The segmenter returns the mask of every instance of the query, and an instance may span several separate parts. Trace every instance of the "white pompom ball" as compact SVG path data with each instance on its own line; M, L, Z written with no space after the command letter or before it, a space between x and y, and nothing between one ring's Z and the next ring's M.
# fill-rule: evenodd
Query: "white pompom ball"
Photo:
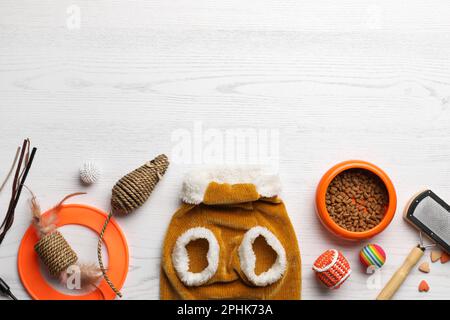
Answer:
M93 161L89 161L84 163L80 169L80 179L86 184L92 184L99 180L100 174L100 170L96 163L92 162Z

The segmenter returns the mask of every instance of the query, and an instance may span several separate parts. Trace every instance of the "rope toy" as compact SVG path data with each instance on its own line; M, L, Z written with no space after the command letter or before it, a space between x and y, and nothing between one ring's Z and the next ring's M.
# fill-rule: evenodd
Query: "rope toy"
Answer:
M41 260L47 268L50 274L55 277L59 277L61 282L67 282L68 267L75 265L79 267L80 273L80 284L82 288L89 286L95 286L96 282L101 278L102 274L100 269L93 264L82 264L78 262L78 256L60 232L56 229L57 211L67 199L84 193L75 193L68 195L50 211L48 215L42 216L40 207L34 194L29 190L32 195L31 203L32 221L38 235L39 239L34 248Z
M103 237L112 215L128 215L142 205L147 200L157 184L165 173L169 165L169 161L166 155L162 154L121 178L115 185L112 190L111 206L111 210L103 226L98 243L97 252L99 264L105 280L114 292L121 298L122 295L109 278L103 265L102 252L102 243Z
M348 260L344 257L342 253L334 249L330 249L321 254L314 263L312 268L314 271L317 279L321 281L327 288L332 289L338 289L348 278L352 272Z

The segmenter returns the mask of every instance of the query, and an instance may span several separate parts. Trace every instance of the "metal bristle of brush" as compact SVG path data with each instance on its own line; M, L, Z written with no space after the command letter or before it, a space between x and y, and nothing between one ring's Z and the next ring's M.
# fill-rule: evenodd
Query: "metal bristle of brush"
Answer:
M166 155L162 154L129 173L120 179L115 185L112 190L111 205L111 210L105 222L101 231L97 248L98 261L105 280L118 297L122 297L122 295L109 278L102 261L102 242L108 223L113 215L127 215L142 206L149 197L156 186L166 171L169 165L169 161Z
M405 209L404 216L405 220L418 230L420 239L418 245L412 249L401 267L397 270L378 296L376 300L389 300L395 294L407 277L412 269L419 261L423 256L426 249L438 245L446 252L450 254L450 206L430 190L425 190L412 198ZM424 245L422 234L425 234L433 243L429 245Z

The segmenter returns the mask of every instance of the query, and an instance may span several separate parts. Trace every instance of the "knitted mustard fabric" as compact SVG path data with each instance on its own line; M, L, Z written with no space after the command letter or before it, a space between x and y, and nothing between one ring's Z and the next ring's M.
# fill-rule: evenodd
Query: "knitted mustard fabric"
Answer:
M163 250L160 281L160 295L163 300L203 299L301 299L301 259L295 233L283 203L277 195L278 187L273 179L259 179L258 172L240 174L231 171L232 178L227 181L226 175L222 171L219 175L210 174L197 177L198 173L191 175L191 179L185 182L183 198L185 202L174 215L170 223L163 246ZM248 177L249 183L244 182Z

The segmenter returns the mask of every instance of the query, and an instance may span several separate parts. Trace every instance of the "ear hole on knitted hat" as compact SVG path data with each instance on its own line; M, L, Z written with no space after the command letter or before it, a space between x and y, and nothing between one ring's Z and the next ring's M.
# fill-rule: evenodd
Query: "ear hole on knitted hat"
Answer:
M197 239L192 241L186 245L186 249L188 253L189 259L189 271L195 273L201 272L203 270L208 266L207 254L209 249L209 242L205 239Z
M172 252L172 260L173 266L182 282L187 286L199 286L204 284L212 278L217 271L219 263L220 249L218 242L214 233L209 229L202 227L194 227L186 231L177 239ZM206 255L208 263L206 268L205 268L200 272L193 272L189 271L191 258L188 254L187 247L188 243L200 239L205 239L208 243L209 247Z
M286 253L284 247L274 234L266 228L261 226L255 226L246 232L239 248L239 258L242 271L250 282L251 282L256 286L266 286L274 283L282 278L286 270L287 262ZM266 242L277 254L277 258L269 270L265 271L258 275L256 273L257 258L255 253L253 244L259 236L263 236Z
M253 250L255 253L256 259L255 274L258 275L269 270L273 266L275 262L277 257L277 253L273 249L271 246L269 246L265 238L260 234L255 240L253 244Z

